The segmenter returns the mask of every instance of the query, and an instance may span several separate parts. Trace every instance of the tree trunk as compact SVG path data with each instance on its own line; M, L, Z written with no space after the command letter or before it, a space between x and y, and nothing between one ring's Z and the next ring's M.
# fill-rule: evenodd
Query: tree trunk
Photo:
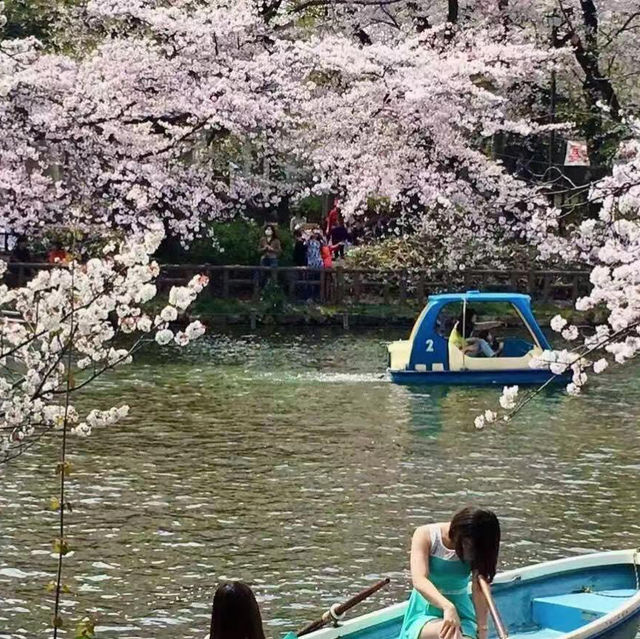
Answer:
M459 11L459 7L458 0L448 0L447 26L444 35L445 41L449 41L453 38L454 32L454 27L458 21Z
M509 21L510 23L508 12L509 4L509 0L498 0L498 8L500 13L500 17L501 23L506 33L509 27Z
M277 13L282 3L282 0L257 0L259 11L263 18L264 18L265 22L269 23Z
M585 127L585 131L591 164L597 166L604 166L610 163L610 159L607 155L606 148L607 142L618 143L620 134L607 131L603 117L602 111L598 106L599 102L608 106L610 110L610 116L616 124L621 121L620 104L615 90L610 79L604 76L600 69L600 56L598 40L598 33L599 25L597 8L593 0L580 0L585 34L584 42L574 29L571 35L571 41L576 59L585 74L583 85L583 92L589 113Z
M458 20L459 10L459 5L458 0L448 0L448 9L447 22L453 24L457 24Z

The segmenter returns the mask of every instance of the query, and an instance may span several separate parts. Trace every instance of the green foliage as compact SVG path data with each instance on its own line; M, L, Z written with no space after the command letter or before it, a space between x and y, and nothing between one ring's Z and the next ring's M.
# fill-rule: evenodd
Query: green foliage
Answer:
M322 198L318 196L311 196L301 200L295 207L296 211L303 216L310 222L321 222L322 216Z
M375 213L382 214L389 214L391 210L390 202L388 197L381 196L375 197L371 196L367 198L367 210Z
M239 265L257 265L260 260L260 254L258 248L260 240L264 231L262 227L251 221L237 220L228 222L216 222L209 226L210 237L196 240L187 252L183 255L165 254L160 255L163 261L184 261L188 263L206 263L214 265L234 264ZM279 263L284 266L292 264L293 238L288 227L278 227L278 235L282 248L282 252Z
M287 302L287 297L284 291L277 281L270 278L263 289L261 296L261 300L268 311L275 312L281 312L286 304Z
M7 19L4 31L5 38L21 38L32 36L45 41L58 7L50 1L44 0L6 0L5 9L5 15Z
M77 4L77 0L5 0L5 14L7 21L4 30L4 38L16 38L35 37L46 45L51 43L56 23L59 18L61 10L66 6Z
M75 631L75 639L93 639L95 636L95 620L88 617L84 617L78 624Z
M278 235L281 243L282 251L281 255L279 259L279 264L282 266L289 266L293 265L293 256L294 238L287 225L286 227L278 227Z
M187 253L187 261L195 263L207 263L215 265L232 264L250 265L259 263L259 255L258 246L262 230L256 223L241 221L212 223L209 228L209 236L195 241Z

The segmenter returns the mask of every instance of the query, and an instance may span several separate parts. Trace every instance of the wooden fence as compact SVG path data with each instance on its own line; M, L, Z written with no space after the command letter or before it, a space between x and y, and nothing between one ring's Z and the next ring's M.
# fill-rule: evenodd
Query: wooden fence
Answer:
M291 301L304 301L311 298L320 303L337 304L350 303L423 304L429 294L441 292L457 292L469 290L522 292L530 294L538 302L566 301L572 302L589 291L589 274L585 271L535 270L497 270L473 269L458 271L383 271L345 268L319 269L292 267L214 266L205 264L199 265L162 265L158 283L159 290L165 292L173 285L183 285L196 274L206 274L210 280L207 292L213 297L260 300L268 283L277 284L277 292ZM38 263L10 263L7 278L10 286L21 286L40 269L50 269L53 265Z

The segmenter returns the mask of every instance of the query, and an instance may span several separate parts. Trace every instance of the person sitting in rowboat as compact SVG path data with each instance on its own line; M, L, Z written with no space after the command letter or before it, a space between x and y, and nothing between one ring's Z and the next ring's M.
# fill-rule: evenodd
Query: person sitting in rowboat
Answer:
M260 610L253 592L249 586L238 581L220 583L214 595L209 639L265 639Z
M412 539L410 566L413 588L403 622L400 639L487 639L487 606L478 582L478 575L491 582L495 576L500 540L500 526L496 515L491 511L467 506L455 514L450 522L438 523L417 527ZM472 584L471 596L467 591L470 579Z

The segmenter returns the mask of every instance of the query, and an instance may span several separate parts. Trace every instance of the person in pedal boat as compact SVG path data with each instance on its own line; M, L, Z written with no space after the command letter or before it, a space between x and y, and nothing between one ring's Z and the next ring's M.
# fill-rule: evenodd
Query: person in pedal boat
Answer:
M450 522L436 523L417 528L412 539L410 564L413 588L403 622L400 639L460 639L464 636L473 639L487 639L488 608L480 590L477 577L481 575L490 583L495 575L500 541L500 526L496 515L491 511L467 506L455 514ZM471 580L471 595L466 591Z
M265 639L260 610L253 592L249 586L239 581L221 583L216 590L213 601L210 631L208 639Z
M504 325L501 321L478 322L478 316L475 310L469 307L461 314L454 326L449 337L449 342L456 346L466 355L473 357L495 357L501 354L502 349L502 345L490 335L490 329ZM490 342L487 336L490 336Z

